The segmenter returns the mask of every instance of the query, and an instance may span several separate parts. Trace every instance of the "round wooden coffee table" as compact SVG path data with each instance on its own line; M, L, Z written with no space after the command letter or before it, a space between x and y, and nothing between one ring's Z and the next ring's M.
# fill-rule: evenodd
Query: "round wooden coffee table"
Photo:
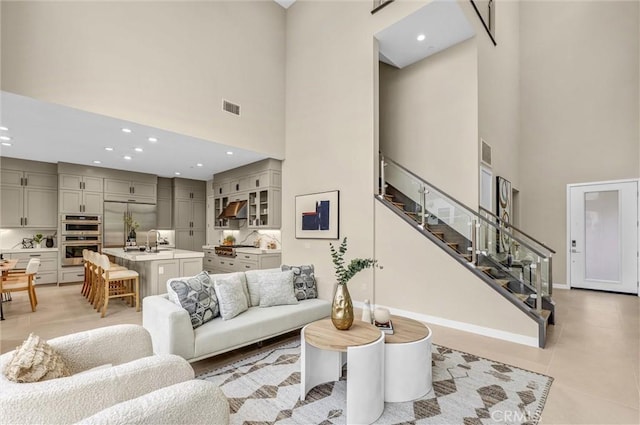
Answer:
M432 373L431 342L432 332L427 326L420 322L404 317L391 315L391 320L393 324L394 334L386 334L385 349L385 402L403 402L418 399L432 390Z
M385 341L384 333L372 325L356 320L348 331L337 330L328 318L307 325L301 331L301 400L305 399L308 392L314 387L325 382L338 381L342 374L342 367L348 360L349 364L347 370L346 423L368 424L375 421L384 411Z

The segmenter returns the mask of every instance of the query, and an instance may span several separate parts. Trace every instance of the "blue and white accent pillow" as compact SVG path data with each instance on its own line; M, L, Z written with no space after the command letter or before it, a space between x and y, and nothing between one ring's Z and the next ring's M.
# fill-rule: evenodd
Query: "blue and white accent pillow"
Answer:
M191 278L170 280L167 284L168 297L176 304L187 310L190 316L192 326L194 329L213 319L219 315L219 310L218 299L209 275L204 271Z

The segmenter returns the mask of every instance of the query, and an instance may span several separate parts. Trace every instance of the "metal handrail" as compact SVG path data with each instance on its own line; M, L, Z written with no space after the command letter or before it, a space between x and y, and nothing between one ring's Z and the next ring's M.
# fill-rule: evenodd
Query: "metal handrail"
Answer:
M546 249L552 254L557 253L554 250L517 227L508 222L504 222L496 215L491 211L479 205L480 210L487 213L499 221L505 226L513 229L519 233L525 236Z
M386 156L382 152L378 152L381 158L381 167L383 162L388 161L392 163L431 189L437 192L444 197L456 203L460 207L481 221L486 223L489 226L501 232L505 232L508 237L518 242L522 245L526 247L531 251L541 257L548 258L548 255L542 253L530 246L528 243L517 237L503 228L493 223L469 207L454 198L435 186L421 178L392 159ZM385 181L384 179L382 183L384 185Z

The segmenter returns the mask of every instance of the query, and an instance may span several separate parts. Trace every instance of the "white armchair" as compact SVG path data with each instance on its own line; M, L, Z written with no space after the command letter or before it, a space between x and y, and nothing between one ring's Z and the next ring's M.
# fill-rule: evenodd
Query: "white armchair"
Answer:
M69 335L49 340L48 344L58 351L68 364L72 376L33 383L16 383L8 380L0 373L0 424L59 424L74 423L124 402L135 405L136 399L145 405L157 399L153 392L194 379L194 370L182 357L171 355L153 356L150 334L143 327L136 325L117 325ZM4 371L4 366L11 358L13 351L0 356L0 366ZM106 410L101 423L117 423L117 414L110 421ZM130 419L129 423L144 423L142 416L136 421ZM223 404L227 402L223 394L217 392L217 397L222 397ZM93 370L87 370L104 365L112 366ZM165 393L160 393L158 400L172 392Z

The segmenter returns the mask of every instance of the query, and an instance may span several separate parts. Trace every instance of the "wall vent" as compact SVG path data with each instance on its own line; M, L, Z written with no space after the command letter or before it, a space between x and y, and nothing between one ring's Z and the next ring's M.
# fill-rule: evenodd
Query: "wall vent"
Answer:
M491 166L492 156L492 149L490 145L486 143L482 138L481 141L481 162L487 165Z
M239 116L240 114L240 105L235 104L223 99L223 110Z

